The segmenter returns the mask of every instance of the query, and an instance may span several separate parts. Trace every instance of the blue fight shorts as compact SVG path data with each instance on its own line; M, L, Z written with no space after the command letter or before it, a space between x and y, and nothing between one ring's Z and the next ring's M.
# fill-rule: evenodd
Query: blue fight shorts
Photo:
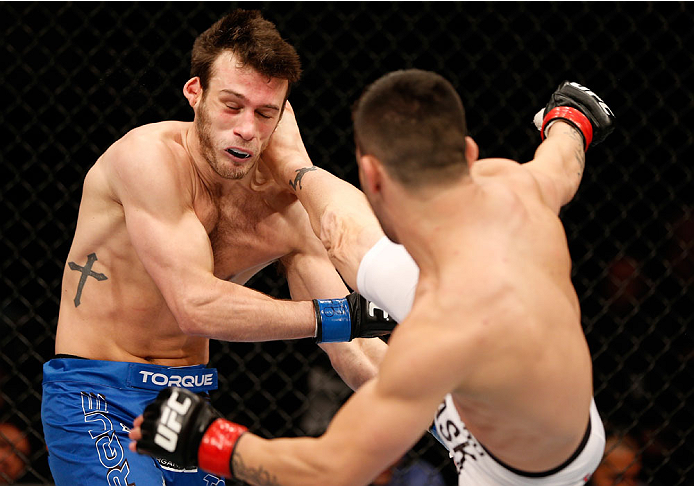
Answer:
M202 366L174 367L124 362L100 361L75 358L55 358L44 364L43 374L42 421L45 439L49 454L49 464L56 486L96 485L123 486L152 486L173 485L224 486L224 479L194 468L185 468L130 451L128 433L134 420L157 395L160 390L169 386L185 387L194 392L206 392L217 388L217 370Z

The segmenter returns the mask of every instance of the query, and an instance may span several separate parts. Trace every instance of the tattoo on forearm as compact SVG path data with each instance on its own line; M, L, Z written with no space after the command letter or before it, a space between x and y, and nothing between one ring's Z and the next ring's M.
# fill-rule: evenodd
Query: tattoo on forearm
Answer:
M578 129L565 124L561 124L564 128L563 133L569 136L579 142L580 146L575 149L574 153L576 161L578 165L578 170L577 175L580 179L583 174L585 166L585 140L583 136Z
M580 142L580 148L577 148L575 152L575 157L578 164L579 169L577 174L580 179L583 174L585 166L585 141L582 134L575 130L570 130L570 135L574 138Z
M289 180L289 184L293 190L296 190L298 184L300 191L302 188L301 181L304 175L308 172L318 169L314 166L310 167L307 167L296 170L297 174L294 181Z
M238 451L235 451L232 458L232 471L235 478L259 486L281 486L276 477L260 466L256 469L251 468L246 466L241 455Z
M80 271L82 275L81 275L74 301L75 307L79 306L81 302L81 294L88 277L93 277L98 281L107 280L107 276L103 274L92 271L93 262L97 261L97 257L95 253L92 253L87 256L87 262L84 266L80 266L73 262L69 262L68 265L71 270Z

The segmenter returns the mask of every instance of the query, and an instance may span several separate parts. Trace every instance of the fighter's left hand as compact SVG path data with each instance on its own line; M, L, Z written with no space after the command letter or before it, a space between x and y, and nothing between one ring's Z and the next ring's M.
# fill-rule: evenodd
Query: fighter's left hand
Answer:
M290 180L294 180L297 170L308 167L313 165L304 145L295 116L294 111L287 100L283 115L271 138L269 143L261 155L262 160L270 170L276 182L284 188Z

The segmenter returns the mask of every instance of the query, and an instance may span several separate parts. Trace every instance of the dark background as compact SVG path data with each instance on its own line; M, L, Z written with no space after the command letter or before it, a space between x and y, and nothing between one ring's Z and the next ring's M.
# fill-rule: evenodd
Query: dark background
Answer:
M470 130L485 157L498 156L530 161L540 138L530 121L562 79L578 81L599 94L617 114L618 127L605 143L589 150L585 176L577 197L562 213L574 262L574 281L583 306L583 322L593 356L596 399L609 433L634 436L640 444L643 483L659 485L693 484L692 337L691 333L694 223L692 216L693 41L694 9L691 3L646 2L478 3L317 3L18 3L0 3L2 30L2 162L0 166L0 252L0 422L14 422L30 437L33 449L24 482L51 483L40 426L41 364L52 356L62 271L72 238L84 174L106 148L133 127L166 119L192 120L192 112L180 93L188 72L193 38L233 7L260 8L301 55L305 74L290 96L313 162L356 184L349 108L367 84L390 70L414 67L437 71L453 82L466 105ZM315 390L316 372L330 368L324 356L309 340L260 344L212 344L212 362L220 371L221 390L213 401L224 413L266 436L311 434L314 405L324 399L337 403L346 397L344 389ZM443 448L426 436L408 458L423 458L441 469L449 485L455 484L454 471ZM288 297L284 280L271 268L252 280L251 286L279 297Z

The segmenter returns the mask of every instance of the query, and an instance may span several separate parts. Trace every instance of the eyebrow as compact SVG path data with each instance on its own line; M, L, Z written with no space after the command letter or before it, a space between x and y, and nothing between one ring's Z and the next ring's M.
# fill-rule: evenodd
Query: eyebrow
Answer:
M229 89L223 89L222 88L221 93L228 94L232 95L240 99L245 101L249 101L247 97L240 93L238 93ZM265 108L273 110L280 111L280 108L272 104L267 104L260 107Z

